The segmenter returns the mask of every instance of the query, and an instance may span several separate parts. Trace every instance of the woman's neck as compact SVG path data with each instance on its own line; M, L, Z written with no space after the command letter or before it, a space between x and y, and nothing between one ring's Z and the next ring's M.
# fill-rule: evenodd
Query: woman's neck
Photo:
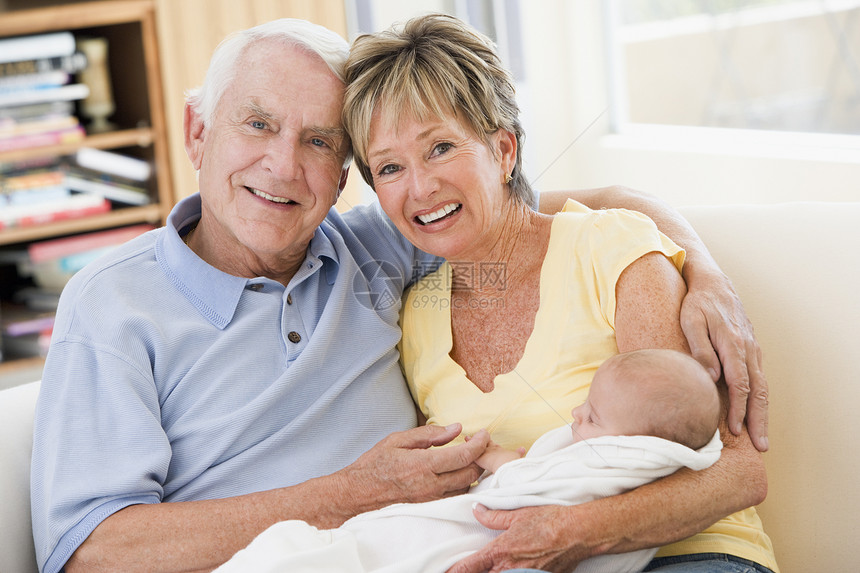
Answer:
M495 240L486 248L461 259L449 261L452 271L452 290L467 289L476 293L496 292L504 289L519 277L534 272L535 266L540 267L546 251L552 217L538 213L519 202L512 202L511 206L499 220L494 230Z

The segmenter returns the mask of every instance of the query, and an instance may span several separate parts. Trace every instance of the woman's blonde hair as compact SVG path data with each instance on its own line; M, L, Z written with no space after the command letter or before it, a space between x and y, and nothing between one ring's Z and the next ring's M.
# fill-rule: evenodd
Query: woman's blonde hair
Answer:
M373 179L366 159L371 120L375 109L385 109L384 120L391 120L405 113L412 113L420 122L432 117L442 118L454 117L463 122L489 145L491 135L501 128L515 135L517 143L516 163L508 186L512 197L530 206L535 205L535 196L522 171L522 148L524 136L512 77L502 66L491 41L456 18L440 14L431 14L410 19L401 27L358 37L352 45L345 72L347 87L344 108L344 124L352 139L356 165L367 183L373 188Z

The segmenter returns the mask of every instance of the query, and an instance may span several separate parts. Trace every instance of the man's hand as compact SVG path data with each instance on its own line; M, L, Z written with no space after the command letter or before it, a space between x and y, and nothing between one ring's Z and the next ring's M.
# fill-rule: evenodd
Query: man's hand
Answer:
M475 518L487 528L505 531L477 552L463 559L449 569L447 573L495 573L515 568L532 568L550 572L565 573L573 570L586 555L576 556L569 538L563 540L562 536L569 537L574 528L561 526L567 508L554 505L524 508L510 511L489 510L479 504L474 511Z
M722 369L729 391L729 410L728 419L729 429L736 435L740 435L745 417L750 436L757 449L762 452L768 450L768 388L762 366L762 352L754 336L752 325L743 308L741 301L727 276L710 274L707 281L703 281L700 274L694 279L688 278L688 293L683 301L681 311L681 324L693 356L708 369L715 381L719 380Z
M446 444L459 435L462 427L458 424L453 424L447 427L428 425L392 434L382 440L343 471L347 479L347 489L343 492L346 498L351 498L358 509L357 513L401 502L421 502L464 493L483 471L474 461L484 453L489 441L489 434L483 430L472 436L468 442L446 448L432 449L432 447Z

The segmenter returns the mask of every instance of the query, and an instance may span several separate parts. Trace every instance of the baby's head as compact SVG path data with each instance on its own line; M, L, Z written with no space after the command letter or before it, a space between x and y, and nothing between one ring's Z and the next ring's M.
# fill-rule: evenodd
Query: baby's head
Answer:
M699 449L710 441L718 426L721 409L716 385L705 370L695 359L681 352L663 349L647 349L619 354L606 360L596 372L586 402L573 410L574 422L572 426L575 441L607 435L650 435L677 442L693 449Z

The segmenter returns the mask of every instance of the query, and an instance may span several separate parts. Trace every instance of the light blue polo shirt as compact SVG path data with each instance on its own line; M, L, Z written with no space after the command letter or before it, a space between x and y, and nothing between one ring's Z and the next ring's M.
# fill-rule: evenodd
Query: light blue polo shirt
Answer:
M136 238L76 274L63 292L37 407L32 476L33 525L39 568L55 573L102 520L127 505L228 497L296 484L343 468L389 433L415 426L415 410L398 365L400 299L405 286L437 262L413 247L396 230L377 205L356 208L342 216L333 209L311 240L304 265L286 287L267 278L241 279L212 268L185 246L179 234L200 218L200 197L196 194L177 204L164 227Z

